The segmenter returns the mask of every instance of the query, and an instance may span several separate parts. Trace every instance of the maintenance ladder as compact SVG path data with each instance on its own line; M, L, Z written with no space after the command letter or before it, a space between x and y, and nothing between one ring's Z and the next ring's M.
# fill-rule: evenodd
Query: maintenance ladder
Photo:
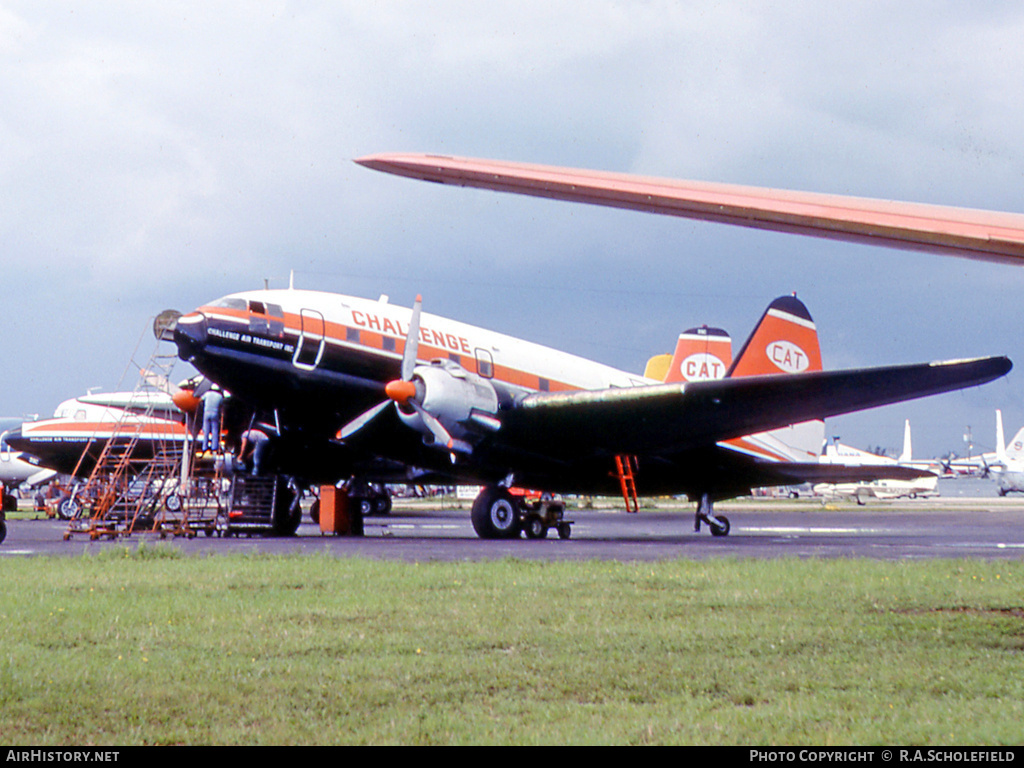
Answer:
M166 385L177 355L162 353L159 339L146 366L139 367L140 375L131 397L114 422L109 434L94 434L88 442L75 470L76 477L98 446L99 453L86 481L72 492L80 510L71 520L64 538L68 539L74 534L86 534L93 538L130 535L134 532L160 531L164 526L169 508L165 501L177 493L182 479L180 471L187 443L185 427L173 420L160 417L158 406L167 404Z

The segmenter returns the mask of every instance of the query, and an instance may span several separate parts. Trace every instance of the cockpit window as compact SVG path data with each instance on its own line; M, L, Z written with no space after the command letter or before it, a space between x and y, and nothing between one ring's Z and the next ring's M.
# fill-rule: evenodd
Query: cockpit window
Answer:
M237 298L225 297L212 302L210 306L224 308L228 309L245 310L247 309L247 302L245 299Z
M284 330L284 313L280 306L253 300L249 300L248 304L249 312L249 330L253 333L280 337Z

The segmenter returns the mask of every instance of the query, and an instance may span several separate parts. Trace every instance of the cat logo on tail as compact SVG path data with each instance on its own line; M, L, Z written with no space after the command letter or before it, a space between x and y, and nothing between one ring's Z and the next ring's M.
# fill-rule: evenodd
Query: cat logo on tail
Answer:
M687 330L678 337L677 345L667 372L663 379L664 383L679 382L691 382L724 378L732 363L731 339L727 332L718 328L709 328L707 325Z
M805 305L793 295L776 298L766 310L738 355L727 375L732 378L751 376L799 373L822 370L821 353L815 324ZM824 440L824 421L816 420L735 439L724 442L731 448L763 460L790 462L814 462Z
M782 296L771 303L737 357L728 375L732 377L738 377L784 373L798 373L822 370L821 354L816 327L805 305L794 296Z

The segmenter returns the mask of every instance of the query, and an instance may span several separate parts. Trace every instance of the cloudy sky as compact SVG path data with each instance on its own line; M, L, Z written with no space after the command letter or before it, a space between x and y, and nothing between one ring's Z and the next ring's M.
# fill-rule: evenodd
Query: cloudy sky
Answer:
M5 280L0 415L49 414L59 401L94 387L134 386L130 358L151 353L150 319L165 307L186 310L231 291L284 283L294 269L296 284L407 303L420 291L427 310L526 338L639 372L650 355L671 350L679 331L703 323L725 327L739 345L772 297L796 291L817 320L827 368L866 366L1004 353L1024 367L1019 299L1024 293L1023 269L423 183L376 173L353 164L356 157L384 151L435 152L1021 212L1024 10L1003 2L685 2L193 2L0 2L0 243ZM916 455L961 452L968 424L979 447L994 445L994 409L1002 407L1009 433L1024 423L1024 372L982 388L837 419L828 428L852 445L899 447L905 417L913 423Z

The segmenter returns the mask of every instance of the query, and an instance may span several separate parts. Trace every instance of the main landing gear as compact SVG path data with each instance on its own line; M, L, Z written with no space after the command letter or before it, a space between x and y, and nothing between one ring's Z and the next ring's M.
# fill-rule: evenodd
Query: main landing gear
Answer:
M481 539L507 539L518 538L523 531L530 539L541 539L546 537L550 529L555 528L560 539L569 539L571 535L571 521L564 520L564 502L544 497L532 502L513 494L503 487L487 486L480 492L473 503L471 517L474 529Z
M727 518L721 515L716 516L713 512L713 503L708 494L704 493L701 497L697 507L695 518L695 531L699 533L702 522L708 524L712 536L728 536L730 529L730 524Z

